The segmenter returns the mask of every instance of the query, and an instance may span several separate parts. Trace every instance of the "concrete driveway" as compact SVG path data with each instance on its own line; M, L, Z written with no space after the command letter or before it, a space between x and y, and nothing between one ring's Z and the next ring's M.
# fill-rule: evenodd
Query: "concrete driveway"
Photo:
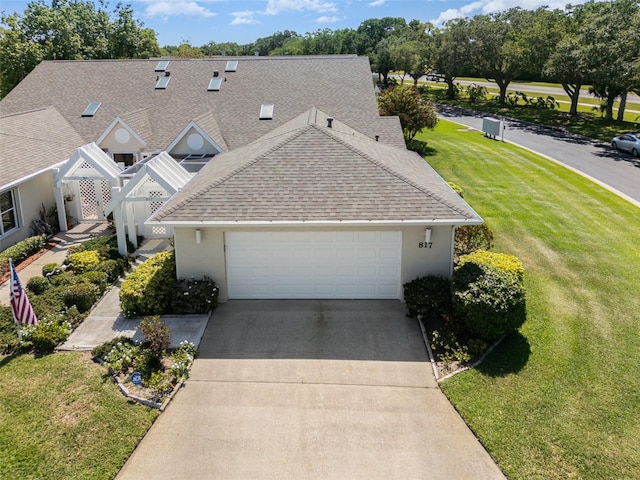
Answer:
M405 317L404 305L396 301L231 301L218 307L209 323L200 346L201 355L193 365L190 379L150 430L117 477L121 479L288 479L353 479L501 479L505 478L436 385L416 320Z

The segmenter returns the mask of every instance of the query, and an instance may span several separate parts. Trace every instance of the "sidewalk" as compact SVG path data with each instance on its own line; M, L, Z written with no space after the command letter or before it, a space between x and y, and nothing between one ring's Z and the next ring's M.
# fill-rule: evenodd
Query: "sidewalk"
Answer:
M58 349L63 350L90 350L100 344L119 336L125 336L139 340L144 340L138 328L141 318L126 319L120 310L119 295L122 278L110 288L93 308L88 316ZM24 287L30 278L42 275L42 267L49 263L61 263L65 260L69 247L99 235L106 235L110 233L106 224L80 224L69 231L57 234L53 239L57 244L23 269L18 268L18 274ZM184 339L198 346L209 319L209 314L203 315L163 316L162 319L172 331L172 346L177 347ZM133 254L139 264L156 253L171 247L168 239L146 239ZM0 286L0 302L9 306L9 280Z

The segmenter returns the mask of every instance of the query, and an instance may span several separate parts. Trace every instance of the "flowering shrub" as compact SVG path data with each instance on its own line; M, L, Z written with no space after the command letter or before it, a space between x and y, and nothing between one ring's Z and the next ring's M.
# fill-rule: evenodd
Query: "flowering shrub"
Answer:
M42 353L46 353L50 352L70 334L72 327L70 323L65 320L64 315L54 315L41 320L37 325L33 326L24 327L22 331L23 344L23 348L32 348L37 352Z
M189 367L197 355L197 349L194 344L184 340L171 356L172 362L170 369L171 376L177 381L188 376Z
M88 271L94 270L101 260L100 253L94 250L85 251L69 254L67 261L76 273L82 273Z
M104 359L107 366L111 368L113 371L127 373L130 367L134 365L140 352L140 346L132 342L118 341L111 349Z

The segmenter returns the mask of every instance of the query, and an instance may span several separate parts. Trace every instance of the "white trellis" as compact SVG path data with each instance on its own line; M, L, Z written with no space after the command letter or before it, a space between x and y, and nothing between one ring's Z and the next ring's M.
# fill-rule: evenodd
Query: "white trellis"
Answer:
M120 186L114 187L111 194L111 202L107 205L106 214L113 212L118 240L118 247L121 254L125 254L127 237L137 248L137 235L141 234L146 237L169 238L172 232L166 227L151 226L145 225L145 221L158 210L167 200L184 186L192 177L190 173L178 163L166 152L161 153L137 163L120 174Z
M59 222L61 231L67 231L66 212L81 220L88 220L101 221L106 219L105 205L111 201L111 189L119 185L119 176L121 169L112 159L94 143L90 143L79 148L75 152L55 174L53 180Z

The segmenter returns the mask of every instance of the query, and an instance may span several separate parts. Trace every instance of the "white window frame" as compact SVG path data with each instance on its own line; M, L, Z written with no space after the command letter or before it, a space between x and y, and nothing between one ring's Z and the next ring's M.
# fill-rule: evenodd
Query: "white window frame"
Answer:
M0 218L4 218L5 214L10 213L13 215L14 227L13 227L6 231L4 229L4 221L0 221L0 237L4 237L16 231L21 226L20 217L17 189L16 188L0 192L0 195L8 194L10 198L11 204L11 208L2 211L2 206L0 203Z

